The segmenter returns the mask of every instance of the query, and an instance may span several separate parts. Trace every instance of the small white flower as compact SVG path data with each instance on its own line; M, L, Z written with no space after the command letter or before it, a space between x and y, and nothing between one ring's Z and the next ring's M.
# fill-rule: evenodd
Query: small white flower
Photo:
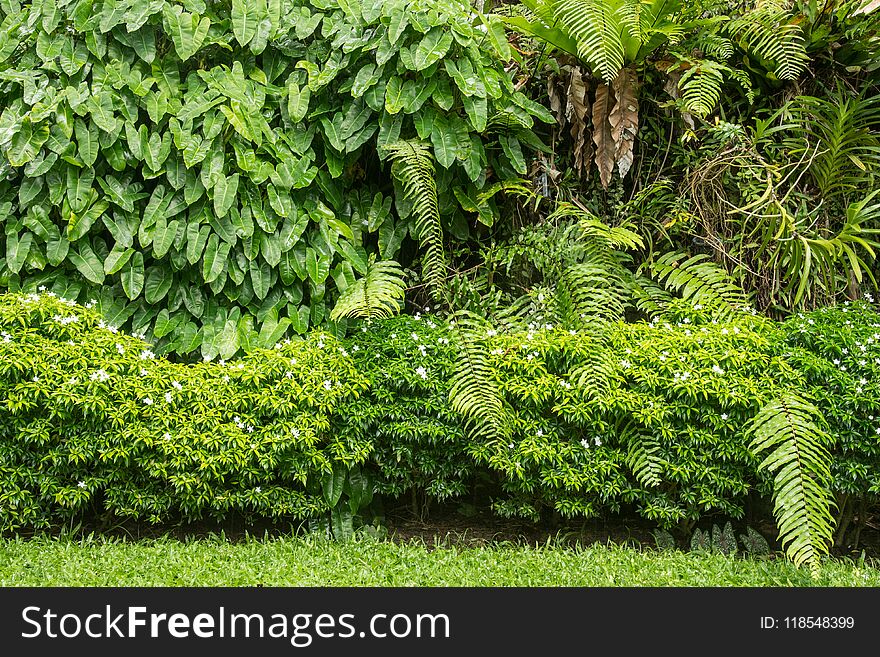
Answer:
M570 335L575 335L577 334L576 330L572 329L568 331Z
M43 292L47 289L45 285L41 285L38 287L38 291Z
M167 403L172 403L173 399L171 392L167 392L164 394L164 398L166 402Z
M285 377L289 379L293 378L293 372L289 371L286 371L285 373Z
M582 446L586 449L590 448L590 443L588 439L587 438L583 438L580 442Z
M393 340L397 338L397 334L396 333L392 333L389 337Z
M539 293L537 298L539 302L543 302L545 298L544 294L543 293Z
M332 382L328 380L325 380L323 383L324 388L329 391L332 387Z
M167 432L163 434L163 439L166 441L171 440L171 437L170 433Z
M712 366L712 371L716 373L716 374L723 375L724 371L721 367L716 364Z
M146 360L155 358L155 355L153 351L149 349L146 349L141 352L140 357L141 360Z
M598 447L602 445L602 441L601 440L598 436L594 438L594 445Z
M147 397L142 400L142 401L145 405L149 406L153 404L153 402L152 398L148 397Z
M625 359L620 361L620 365L625 369L627 369L631 367L631 362Z
M34 375L32 381L36 383L40 381L39 376Z
M323 341L319 341L316 346L317 346L318 349L323 349L324 347L325 346Z
M542 429L538 429L536 432L537 437L543 437L544 434Z
M253 433L255 429L253 425L248 425L247 430L249 433Z
M514 443L510 443L508 446L509 449L514 449L515 447Z
M90 375L90 380L95 381L99 381L103 382L108 380L110 378L108 373L102 369L98 369Z
M877 427L875 430L876 435L877 434L880 434L880 427Z
M497 330L491 328L487 330L487 336L489 337L493 337L497 335Z
M300 436L300 430L296 428L292 428L291 431L291 435L295 438L299 438Z
M722 413L720 416L723 421L724 421L728 420L729 416L727 413Z
M118 353L121 355L125 353L125 350L122 344L116 344L115 346Z
M686 317L682 320L684 324L688 324L690 323L690 319Z
M83 481L79 481L77 485L78 487L82 489L86 487L86 483Z
M427 371L423 366L422 368L421 366L416 369L416 373L423 379L427 379Z
M230 379L229 375L224 375L223 377L223 381L228 383L230 380Z
M183 389L182 383L181 385L178 381L172 381L172 387L179 391Z
M68 382L69 384L74 385L78 383L78 378L74 377L72 377Z
M835 359L832 361L834 365L838 365L840 364L840 360L835 358Z
M262 487L258 486L253 490L257 493L261 493L261 488Z
M727 328L722 328L721 330L721 334L724 335L728 335L729 332Z
M354 352L358 352L360 349L361 348L357 345L353 345L352 350Z
M418 342L419 340L420 339L418 334L414 332L412 334L411 332L411 337L413 340Z
M527 360L530 361L533 359L533 354L529 353L526 357Z

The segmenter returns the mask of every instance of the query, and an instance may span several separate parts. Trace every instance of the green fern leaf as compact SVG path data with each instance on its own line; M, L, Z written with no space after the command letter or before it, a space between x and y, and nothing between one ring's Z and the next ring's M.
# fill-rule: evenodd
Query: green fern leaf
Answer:
M599 0L558 0L554 6L556 18L577 39L579 56L588 63L596 74L609 82L615 78L624 64L625 52L621 34L622 29L613 4Z
M722 316L729 316L747 305L747 297L740 287L732 282L728 273L722 268L708 260L708 256L701 254L685 259L683 255L674 252L663 255L650 266L658 281L664 284L667 289L681 294L683 298L695 304L700 304Z
M814 575L818 574L821 556L827 553L832 539L834 522L831 512L832 501L829 486L831 477L829 465L831 459L828 449L829 438L814 422L820 413L816 407L794 394L790 393L765 405L754 419L751 428L755 436L749 448L756 454L771 450L759 467L774 474L774 510L781 540L787 554L796 565L808 564Z
M386 318L398 313L405 293L404 273L397 262L391 261L375 262L372 257L367 266L366 275L344 289L331 313L331 320L336 321L344 317L373 319Z
M469 432L472 437L484 439L502 439L509 434L509 426L508 415L488 357L485 341L487 324L483 319L471 313L460 311L455 317L460 346L459 355L453 375L450 381L449 398L452 409L467 418Z
M429 144L415 140L406 140L392 143L384 147L393 162L392 172L403 185L405 195L413 202L413 214L415 218L417 236L425 251L423 262L423 276L429 287L435 290L440 288L444 279L445 269L445 261L443 245L443 235L437 193L434 164Z

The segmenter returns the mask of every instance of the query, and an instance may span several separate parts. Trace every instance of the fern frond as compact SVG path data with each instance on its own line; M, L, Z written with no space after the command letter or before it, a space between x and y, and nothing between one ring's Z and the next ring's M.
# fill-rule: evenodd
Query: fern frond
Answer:
M564 27L573 35L577 42L579 56L588 63L595 73L608 82L612 81L624 64L624 45L622 39L620 22L617 17L614 4L600 0L557 0L554 6L555 16Z
M806 53L805 41L801 27L792 21L792 17L788 11L772 3L768 3L728 22L725 28L728 34L738 42L747 51L761 59L771 61L775 66L775 76L782 80L794 80L802 73L809 59Z
M726 60L733 56L734 50L733 44L730 39L713 32L709 32L700 35L698 39L698 44L701 50L709 57L717 59Z
M565 270L560 287L570 303L571 311L575 316L566 323L577 325L596 320L605 321L617 321L622 319L632 296L629 281L630 273L612 257L572 265Z
M449 398L452 409L467 418L469 432L474 438L493 439L503 438L509 434L508 413L490 365L485 340L487 333L487 323L480 317L471 313L460 311L455 315L455 324L459 337L459 355L453 375L450 381Z
M704 60L696 63L683 74L679 84L686 110L693 115L703 118L712 112L719 102L726 67L710 60Z
M331 312L331 320L336 321L344 317L373 319L386 318L398 313L405 295L404 273L399 264L393 261L384 261L376 262L371 257L365 276L344 289Z
M754 434L750 449L756 454L772 450L759 467L774 474L774 509L781 541L788 555L796 565L808 564L814 575L818 574L821 555L827 554L832 539L834 522L831 512L832 501L829 486L831 477L829 464L831 459L827 446L830 438L817 426L818 409L792 392L766 404L754 419L751 428Z
M569 379L576 382L577 386L585 391L594 399L600 399L605 397L611 386L611 382L615 377L619 368L619 362L614 353L608 346L607 333L596 332L594 336L595 340L595 347L591 353L588 361L571 372Z
M631 422L624 430L620 432L621 442L627 446L626 464L632 471L638 482L644 487L658 487L662 482L664 460L657 455L660 450L660 444L656 437L648 433L644 433L636 430Z
M403 185L405 195L413 202L413 212L417 237L425 251L423 261L423 271L425 282L433 289L438 289L442 283L445 272L445 261L443 245L443 235L437 193L434 165L430 147L427 143L416 140L405 140L395 142L384 147L393 162L392 172Z
M651 279L643 276L634 277L631 289L633 294L634 304L637 309L652 318L660 316L664 314L674 299L670 293Z
M727 271L709 260L707 255L700 254L683 260L684 256L675 252L662 255L651 265L651 269L658 281L664 284L667 289L681 294L683 298L695 304L700 304L713 310L721 316L729 316L748 304L747 297L740 287L733 283Z

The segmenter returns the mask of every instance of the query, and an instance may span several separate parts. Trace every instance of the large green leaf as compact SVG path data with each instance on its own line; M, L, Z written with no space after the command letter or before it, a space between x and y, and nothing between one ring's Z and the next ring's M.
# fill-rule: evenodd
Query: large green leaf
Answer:
M173 280L172 272L165 266L158 264L150 267L147 272L144 287L144 296L147 302L151 304L155 304L162 300L168 293L171 287Z
M216 216L223 218L227 214L232 206L236 201L239 183L239 174L235 173L227 177L223 175L219 176L213 190L214 194L213 203Z
M110 275L115 274L127 264L132 255L136 251L132 248L126 248L116 244L105 260L103 266L105 274Z
M448 51L452 43L453 39L452 33L443 27L435 27L424 37L412 53L412 58L413 70L418 71L424 70L444 57Z
M230 245L226 240L221 242L216 234L212 234L209 238L205 250L202 267L203 279L206 283L210 283L218 278L224 270L229 253Z
M197 14L184 12L182 7L166 4L163 8L163 14L166 24L166 28L171 35L178 56L185 61L194 55L202 46L207 36L211 21L209 17L201 17Z
M29 119L24 119L18 132L13 136L7 152L9 163L14 167L23 166L35 158L42 146L49 139L49 127L45 124L34 126Z
M78 243L76 251L70 251L67 256L70 261L76 268L88 281L99 285L103 283L105 279L105 275L102 262L95 253L87 241L82 241Z
M257 33L257 29L260 18L260 14L257 9L257 4L256 0L232 0L231 13L231 18L233 33L237 42L243 46L248 45Z
M291 120L295 123L302 121L308 112L311 94L310 88L306 86L301 89L295 82L291 82L288 88L288 113Z
M98 127L79 118L78 118L76 118L74 125L79 157L82 162L88 167L92 167L95 163L99 154Z
M135 252L128 263L121 272L120 277L123 289L127 297L131 300L137 299L144 287L144 260L143 255L139 252Z
M445 168L449 168L457 159L464 159L470 151L470 137L465 123L457 117L447 118L439 114L434 120L431 135L431 141L434 148L434 153L438 163Z

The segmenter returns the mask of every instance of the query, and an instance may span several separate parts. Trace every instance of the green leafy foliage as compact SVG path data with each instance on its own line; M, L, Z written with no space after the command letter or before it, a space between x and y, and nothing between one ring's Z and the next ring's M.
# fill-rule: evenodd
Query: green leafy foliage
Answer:
M796 395L791 394L771 400L753 419L754 439L750 447L757 453L770 452L760 466L774 473L774 492L775 512L783 545L796 564L807 564L815 574L820 568L820 556L827 551L831 541L834 522L830 509L831 502L829 491L830 476L828 444L829 438L817 425L818 408Z
M0 301L0 429L3 528L42 526L91 512L148 520L246 515L324 519L326 531L344 539L377 512L375 494L411 498L420 513L431 503L484 491L498 514L537 518L552 510L567 516L595 517L631 509L663 528L690 532L703 517L742 518L751 495L775 496L782 541L799 564L821 557L833 519L827 496L845 494L855 501L877 499L880 456L874 437L880 406L872 384L880 357L880 316L862 303L810 314L781 325L743 313L719 320L705 310L651 323L604 322L588 332L543 325L508 333L465 315L452 325L433 316L401 316L364 323L343 341L321 332L231 361L182 365L154 355L150 344L113 328L94 311L50 294L6 295ZM819 400L814 407L796 400L807 395Z
M344 289L331 314L331 320L337 320L344 317L354 317L372 319L392 316L398 312L405 293L404 275L397 262L375 262L371 259L367 264L363 278L356 281Z
M0 77L0 288L31 293L41 285L82 303L94 299L114 325L157 338L155 353L197 354L209 358L266 345L260 336L301 334L326 323L339 293L362 275L369 256L410 267L417 256L406 236L427 244L422 278L434 281L445 245L434 237L444 233L466 242L476 222L467 200L524 171L529 148L541 146L532 130L535 120L548 121L546 110L516 91L505 64L510 52L496 19L474 14L463 0L340 5L317 0L224 0L213 2L3 3L0 16L4 29ZM427 201L391 176L384 145L427 139L424 155L435 163L430 238L423 234ZM480 206L480 222L491 224L500 212L494 204ZM516 128L489 127L491 119L516 115ZM485 25L493 37L484 48Z

